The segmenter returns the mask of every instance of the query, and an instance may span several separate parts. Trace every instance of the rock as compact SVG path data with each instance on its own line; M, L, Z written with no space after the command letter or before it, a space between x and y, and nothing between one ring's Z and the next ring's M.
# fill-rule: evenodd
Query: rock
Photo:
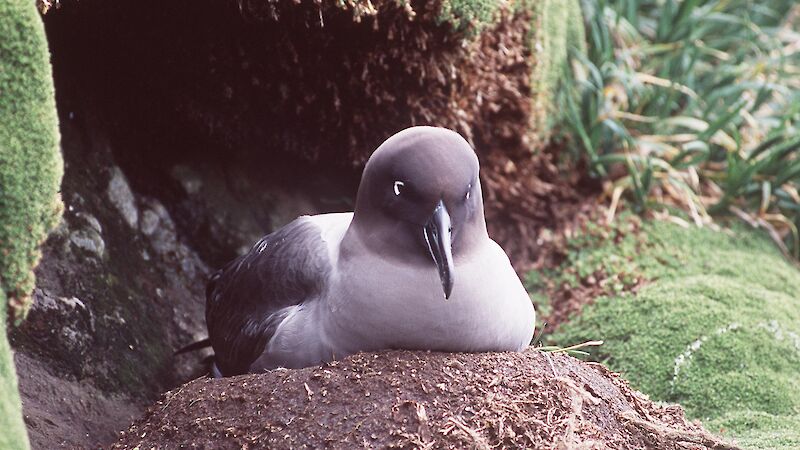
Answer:
M199 267L201 272L208 272L208 269L204 269L205 265L201 263L199 259L193 251L183 244L179 244L177 254L180 260L180 266L183 274L193 279L197 274Z
M87 212L75 212L76 224L81 227L70 231L68 226L64 223L65 230L68 234L69 242L73 247L85 252L91 256L100 259L104 256L106 247L105 242L102 236L102 226L95 216Z
M154 211L150 210L143 211L140 223L140 229L145 236L149 236L153 234L158 226L160 220L158 216Z
M179 182L187 194L192 195L199 193L203 185L202 177L195 170L188 166L182 165L178 165L172 168L171 173L172 177Z
M208 268L193 250L179 240L175 224L166 208L158 199L146 198L141 201L145 204L139 225L142 233L149 238L151 246L158 256L164 259L177 260L181 271L190 278L194 278L199 273L203 274L209 272ZM145 259L150 259L148 254Z
M64 297L58 296L45 289L35 288L33 295L34 300L28 319L25 326L41 340L49 340L52 348L64 349L66 353L77 356L85 353L93 338L87 331L94 332L96 328L95 318L91 310L87 308L84 302L76 297Z
M69 236L70 243L75 247L79 249L87 252L93 256L99 258L103 257L105 250L105 243L99 233L92 229L79 229L71 232Z
M111 167L111 178L108 185L107 192L108 198L117 210L122 216L125 222L132 228L136 228L138 221L138 211L135 204L135 199L125 176L118 167Z
M85 224L93 230L98 233L102 234L102 227L100 223L96 217L89 213L85 212L79 212L75 215Z
M140 229L150 240L152 246L158 255L163 257L167 255L176 253L178 248L177 235L175 225L167 210L161 202L156 199L149 198L142 201L146 205L141 218Z

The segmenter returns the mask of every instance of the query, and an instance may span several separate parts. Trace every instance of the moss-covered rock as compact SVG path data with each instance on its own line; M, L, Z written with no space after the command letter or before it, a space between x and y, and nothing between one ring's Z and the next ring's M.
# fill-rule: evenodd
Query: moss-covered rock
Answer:
M650 281L635 293L599 298L578 317L563 325L553 339L562 344L589 339L603 339L606 343L591 355L619 371L635 386L656 399L683 404L689 415L708 422L712 430L738 437L752 446L794 448L800 441L800 428L782 428L783 424L793 424L800 420L800 273L792 263L787 262L771 242L759 233L739 227L721 231L684 227L660 222L644 224L641 234L631 233L616 241L583 241L586 246L572 254L569 261L590 271L596 269L611 273L616 269Z
M0 320L0 431L0 448L9 450L28 449L28 439L22 415L18 390L17 377L11 350L6 335L6 320ZM5 293L0 290L0 305L5 305L6 301ZM0 307L0 312L5 308Z
M58 194L62 170L62 162L58 146L59 138L50 63L43 27L33 2L22 0L11 0L0 5L0 82L0 284L7 295L11 314L16 318L23 317L34 283L32 268L39 259L39 245L59 219L61 205Z
M58 220L60 209L60 201L58 195L62 166L58 145L59 138L49 57L43 27L33 2L25 0L13 0L0 3L0 118L0 431L0 449L21 449L29 447L22 416L13 359L6 335L6 317L19 320L24 316L34 284L33 267L39 259L39 245Z

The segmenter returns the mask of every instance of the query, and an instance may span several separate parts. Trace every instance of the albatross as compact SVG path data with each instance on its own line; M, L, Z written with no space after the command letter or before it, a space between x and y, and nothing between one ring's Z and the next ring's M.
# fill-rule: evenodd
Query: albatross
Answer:
M356 352L396 349L460 352L519 351L529 345L534 331L535 311L531 301L502 248L487 235L477 157L470 144L454 131L433 127L410 127L390 137L370 156L362 175L353 212L303 216L257 241L250 250L212 275L206 289L206 321L214 357L213 374L221 377L279 368L301 368L343 358Z

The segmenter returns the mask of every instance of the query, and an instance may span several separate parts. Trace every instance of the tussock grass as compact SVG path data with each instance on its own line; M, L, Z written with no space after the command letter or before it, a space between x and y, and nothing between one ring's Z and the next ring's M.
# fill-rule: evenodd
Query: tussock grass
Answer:
M612 219L621 198L630 199L637 210L666 211L665 206L681 206L696 224L710 223L714 214L732 214L768 231L784 252L800 258L800 195L797 188L800 183L800 27L800 5L790 0L756 2L749 0L595 0L583 2L588 42L588 53L573 52L573 64L559 103L566 114L565 129L576 145L576 155L587 159L594 174L607 179L604 190L610 206L608 218Z

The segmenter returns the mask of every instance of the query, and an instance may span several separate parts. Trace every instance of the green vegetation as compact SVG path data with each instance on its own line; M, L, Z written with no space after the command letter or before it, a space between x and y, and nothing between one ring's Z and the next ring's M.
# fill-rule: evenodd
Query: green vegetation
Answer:
M18 390L16 373L11 349L8 342L6 330L6 320L0 320L0 431L0 449L6 449L11 450L28 448L26 428L23 420ZM0 305L5 305L6 301L5 295L0 289ZM0 313L5 309L0 306Z
M696 223L709 222L711 214L732 213L769 231L774 240L787 252L800 258L800 194L800 157L800 51L797 47L800 6L793 0L758 2L744 0L596 0L583 2L589 47L585 56L578 51L559 105L567 112L566 129L576 146L578 156L587 159L595 175L611 178L607 194L614 197L627 192L638 210L659 209L666 205L682 205Z
M692 223L710 225L716 216L733 215L767 232L768 237L741 226L727 232L648 221L639 231L628 229L633 219L625 215L614 227L590 226L570 243L571 253L560 272L548 276L571 287L599 272L605 275L602 292L607 293L559 330L553 339L562 346L597 338L606 341L590 355L622 373L635 387L657 399L683 404L690 416L703 419L710 429L739 438L749 448L797 448L800 444L800 308L800 271L780 254L800 256L800 68L800 6L794 1L754 2L747 0L582 0L588 49L576 52L558 102L566 114L564 132L573 144L574 157L586 160L593 175L607 179L605 194L612 204L609 219L626 198L636 211L657 211L667 216L682 208ZM643 281L647 282L633 294L625 293Z
M59 137L49 56L42 23L33 2L22 0L11 0L0 5L0 75L0 193L0 283L8 299L9 314L20 320L24 315L34 283L32 270L39 258L39 245L60 218L61 204L58 194L62 170L62 162L58 145Z
M443 0L439 16L439 21L450 23L457 30L467 30L473 33L480 32L485 26L496 22L497 17L497 13L502 5L502 3L492 0Z
M735 433L737 442L742 448L753 449L796 449L800 447L800 421L800 415L789 416L773 415L767 413L746 411L729 412L722 417L705 422L705 426L713 430L731 430Z
M531 50L535 59L533 78L534 82L533 88L534 108L537 113L534 126L543 133L547 132L559 121L563 119L563 113L555 107L554 94L557 90L564 70L568 65L570 49L574 49L580 54L584 53L586 48L584 29L580 20L581 14L580 0L540 0L532 3L534 22L531 32Z
M708 228L684 227L664 222L646 222L639 233L610 231L595 227L571 241L571 255L565 263L564 282L598 272L651 280L634 295L625 293L599 298L577 318L562 326L552 339L561 346L594 339L604 339L605 345L590 350L591 357L622 373L634 386L657 400L681 403L691 417L702 419L712 431L740 438L749 446L795 448L800 441L800 428L782 428L786 424L800 423L800 272L785 259L770 240L760 233L738 227L731 230L714 231ZM616 229L625 228L631 219L623 219Z
M22 417L12 354L6 336L6 316L20 320L24 315L34 283L32 269L39 257L38 247L48 232L58 221L61 204L58 195L62 166L58 145L59 138L51 71L44 30L34 2L25 0L13 0L0 3L0 137L0 431L0 448L7 449L28 448L27 437Z
M495 23L499 18L498 14L504 3L493 0L441 0L440 6L436 20L437 24L449 23L456 31L464 32L466 36L474 37L486 26ZM371 16L378 13L378 9L371 1L359 0L337 0L336 7L352 10L354 18L358 22L363 16ZM414 17L416 14L409 0L397 0L397 6L403 7L410 17Z

